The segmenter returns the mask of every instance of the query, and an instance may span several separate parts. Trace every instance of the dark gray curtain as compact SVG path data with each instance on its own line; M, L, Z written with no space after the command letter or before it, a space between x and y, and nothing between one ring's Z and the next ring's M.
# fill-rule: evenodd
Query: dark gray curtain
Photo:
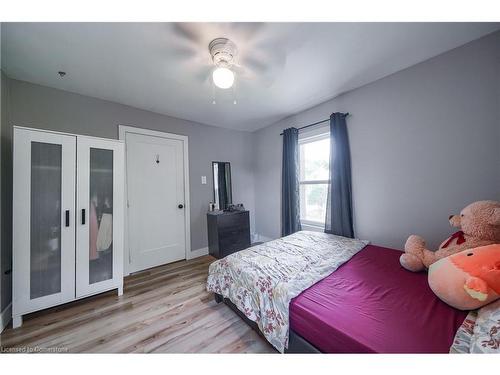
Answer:
M354 237L352 208L351 167L350 152L346 122L346 114L336 112L331 115L330 120L330 183L328 191L325 228L325 232L350 238Z
M294 128L289 128L284 130L283 135L282 177L282 237L301 230L300 219L299 194L299 172L298 129Z

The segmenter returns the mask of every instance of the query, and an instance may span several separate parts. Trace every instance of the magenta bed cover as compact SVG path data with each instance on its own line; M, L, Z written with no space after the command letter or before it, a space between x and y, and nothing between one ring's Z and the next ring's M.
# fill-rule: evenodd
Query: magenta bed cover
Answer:
M455 334L468 313L454 309L447 305L436 297L428 286L426 273L414 273L404 270L399 263L400 251L376 246L368 245L347 262L329 276L307 289L290 302L290 328L323 352L330 353L448 353Z

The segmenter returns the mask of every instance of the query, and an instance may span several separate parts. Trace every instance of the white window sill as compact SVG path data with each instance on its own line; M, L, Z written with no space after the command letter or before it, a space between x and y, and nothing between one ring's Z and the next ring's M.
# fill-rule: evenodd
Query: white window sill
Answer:
M315 231L320 232L324 232L325 227L323 226L325 225L317 224L305 223L301 222L301 224L302 230Z

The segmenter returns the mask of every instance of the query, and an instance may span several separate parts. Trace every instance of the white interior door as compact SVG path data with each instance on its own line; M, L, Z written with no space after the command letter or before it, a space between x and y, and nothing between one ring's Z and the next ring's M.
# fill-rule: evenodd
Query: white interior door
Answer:
M128 244L130 255L130 273L179 260L185 259L186 243L186 236L185 217L187 208L185 206L184 162L183 140L126 132L126 160L128 220Z
M124 212L124 144L115 141L78 136L77 141L77 184L78 188L77 197L76 241L77 245L76 258L76 297L81 297L120 287L123 281L123 234Z
M13 250L13 286L14 292L13 315L19 315L69 301L75 298L75 201L76 137L40 131L14 128L14 177L13 217L14 223Z

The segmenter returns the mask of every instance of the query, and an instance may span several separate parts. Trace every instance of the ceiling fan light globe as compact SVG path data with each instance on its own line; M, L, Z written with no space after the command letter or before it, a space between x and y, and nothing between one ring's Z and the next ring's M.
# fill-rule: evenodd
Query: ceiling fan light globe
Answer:
M212 76L214 84L218 87L222 89L226 89L231 88L234 82L234 74L230 69L223 67L217 67L213 72Z

